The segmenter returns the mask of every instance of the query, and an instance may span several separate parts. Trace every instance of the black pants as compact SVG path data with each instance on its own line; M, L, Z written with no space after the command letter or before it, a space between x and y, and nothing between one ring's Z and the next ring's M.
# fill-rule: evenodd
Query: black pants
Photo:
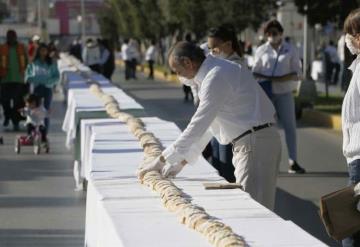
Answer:
M132 78L132 62L128 60L126 60L125 63L125 79L127 80L131 78Z
M154 62L153 60L149 60L148 63L150 71L148 78L151 79L155 78L154 77Z
M184 85L183 86L183 90L185 95L185 99L186 101L189 100L189 95L193 100L192 90L191 92L191 87Z
M333 63L329 62L327 65L326 70L326 78L327 82L335 85L337 84L339 77L340 68L340 64L338 63Z
M131 62L131 78L136 79L136 77L137 79L136 74L137 60L136 59L132 59Z
M41 141L43 142L47 142L47 137L46 130L45 126L40 125L39 127L39 131L41 134ZM27 130L27 134L30 136L35 129L35 126L32 124L30 123L26 125Z
M100 64L93 64L95 65L90 65L89 68L93 71L98 72L96 73L101 73L101 68Z
M1 95L0 97L2 106L4 111L4 115L5 119L10 120L13 122L14 126L19 124L20 121L25 119L25 118L21 116L18 110L24 107L24 97L28 92L28 88L26 84L20 83L0 83L1 87L0 89Z

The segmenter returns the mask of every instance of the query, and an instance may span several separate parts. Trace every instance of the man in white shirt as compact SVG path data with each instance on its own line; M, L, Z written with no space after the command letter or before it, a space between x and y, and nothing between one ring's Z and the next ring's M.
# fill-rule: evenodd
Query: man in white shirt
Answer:
M122 58L125 64L125 79L127 80L131 78L132 72L131 73L132 67L132 61L131 48L129 45L129 39L125 38L123 43L121 47L121 52Z
M149 73L148 79L153 79L154 77L154 71L153 69L154 63L156 59L156 46L155 48L156 43L153 39L151 42L151 44L148 48L145 55L145 59L148 63L150 72Z
M281 146L278 131L273 127L275 110L270 101L257 83L248 69L237 64L221 59L216 58L210 55L205 57L203 50L199 47L189 42L180 42L173 47L169 54L169 64L171 68L180 78L185 77L191 83L195 83L199 88L199 105L188 126L174 143L162 152L161 156L139 168L138 177L143 177L146 172L154 170L162 172L164 176L176 176L188 162L193 164L213 135L222 144L233 143L234 162L236 180L253 198L267 207L273 210L274 203L277 173L280 160Z

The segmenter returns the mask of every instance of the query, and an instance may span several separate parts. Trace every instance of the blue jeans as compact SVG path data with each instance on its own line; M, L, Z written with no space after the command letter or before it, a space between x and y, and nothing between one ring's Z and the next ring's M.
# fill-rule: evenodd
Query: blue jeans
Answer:
M48 88L42 85L38 85L40 86L36 86L34 90L34 94L41 98L42 100L43 98L43 103L44 107L48 112L49 110L51 105L53 92L52 94L52 88ZM48 132L49 126L49 117L46 117L44 122L45 124L46 133Z
M348 164L349 180L349 184L355 184L359 182L360 182L360 159L358 159ZM352 237L350 237L343 240L342 239L342 243L343 247L355 247L360 246L360 232L356 232Z
M291 92L283 94L273 94L272 100L276 110L279 121L284 129L286 142L289 155L289 158L294 161L298 160L297 159L297 147L296 126L295 105L293 96Z
M234 173L235 169L235 168L232 162L233 155L232 148L232 144L224 145L220 144L216 139L217 138L212 138L211 142L212 154L212 164L218 171L220 176L224 177L227 181L231 182L235 182L236 180Z

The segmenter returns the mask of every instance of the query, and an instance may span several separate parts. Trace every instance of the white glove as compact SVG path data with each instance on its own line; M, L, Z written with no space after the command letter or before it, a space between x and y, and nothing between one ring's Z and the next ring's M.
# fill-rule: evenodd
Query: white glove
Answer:
M160 160L160 156L158 156L158 157L148 163L145 163L142 167L138 169L136 173L138 178L141 179L142 179L145 174L146 173L150 171L158 171L160 174L165 164L165 163Z
M181 162L173 165L169 164L167 164L163 167L162 171L162 175L165 177L169 177L173 178L184 168L184 164L182 164Z

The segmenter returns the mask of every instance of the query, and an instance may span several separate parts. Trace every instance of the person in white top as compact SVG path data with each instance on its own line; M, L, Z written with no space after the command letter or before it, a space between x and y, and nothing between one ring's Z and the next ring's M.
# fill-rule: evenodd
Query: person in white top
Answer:
M342 121L343 143L343 153L347 162L349 174L349 184L356 184L360 182L360 8L352 11L346 19L344 24L345 42L347 47L352 54L357 56L349 68L353 73L349 86L343 101L342 110ZM351 247L360 246L360 231L352 236L342 241L343 247Z
M292 92L296 87L296 83L301 74L301 68L299 56L296 48L283 40L282 36L283 32L283 28L277 20L270 20L266 25L264 29L264 33L268 40L268 41L256 49L254 63L252 70L254 75L260 83L263 80L271 80L272 90L273 94L271 98L276 110L279 121L282 125L285 131L285 135L289 158L289 173L305 173L305 169L300 166L297 161L296 123L294 98Z
M91 70L95 71L96 72L101 73L100 56L101 56L100 51L100 49L96 41L95 42L92 38L88 38L90 39L87 39L86 44L83 50L82 58L85 65L89 66Z
M337 49L333 41L330 41L328 46L326 47L324 51L326 59L326 80L330 83L334 85L336 85L338 81L339 77L340 67L340 60L339 58Z
M133 69L132 60L133 59L132 56L131 48L129 45L129 39L125 38L121 47L121 52L122 60L124 61L125 65L125 80L132 78L132 67Z
M156 44L155 40L153 40L152 39L151 44L148 48L145 55L145 59L148 63L149 69L150 70L149 74L148 79L154 79L154 69L153 67L156 59L157 51L155 46Z
M187 127L174 143L165 149L161 155L151 162L144 164L137 172L140 179L147 172L154 170L161 172L165 177L177 175L187 163L194 164L196 160L212 137L214 135L221 144L233 143L233 150L236 182L240 184L253 198L267 207L273 210L277 175L281 150L281 144L279 134L272 125L275 121L274 116L275 112L274 107L254 79L251 73L247 68L235 63L214 57L210 55L206 56L201 48L189 42L179 42L171 49L169 57L169 65L178 76L188 78L190 82L199 85L199 105Z

